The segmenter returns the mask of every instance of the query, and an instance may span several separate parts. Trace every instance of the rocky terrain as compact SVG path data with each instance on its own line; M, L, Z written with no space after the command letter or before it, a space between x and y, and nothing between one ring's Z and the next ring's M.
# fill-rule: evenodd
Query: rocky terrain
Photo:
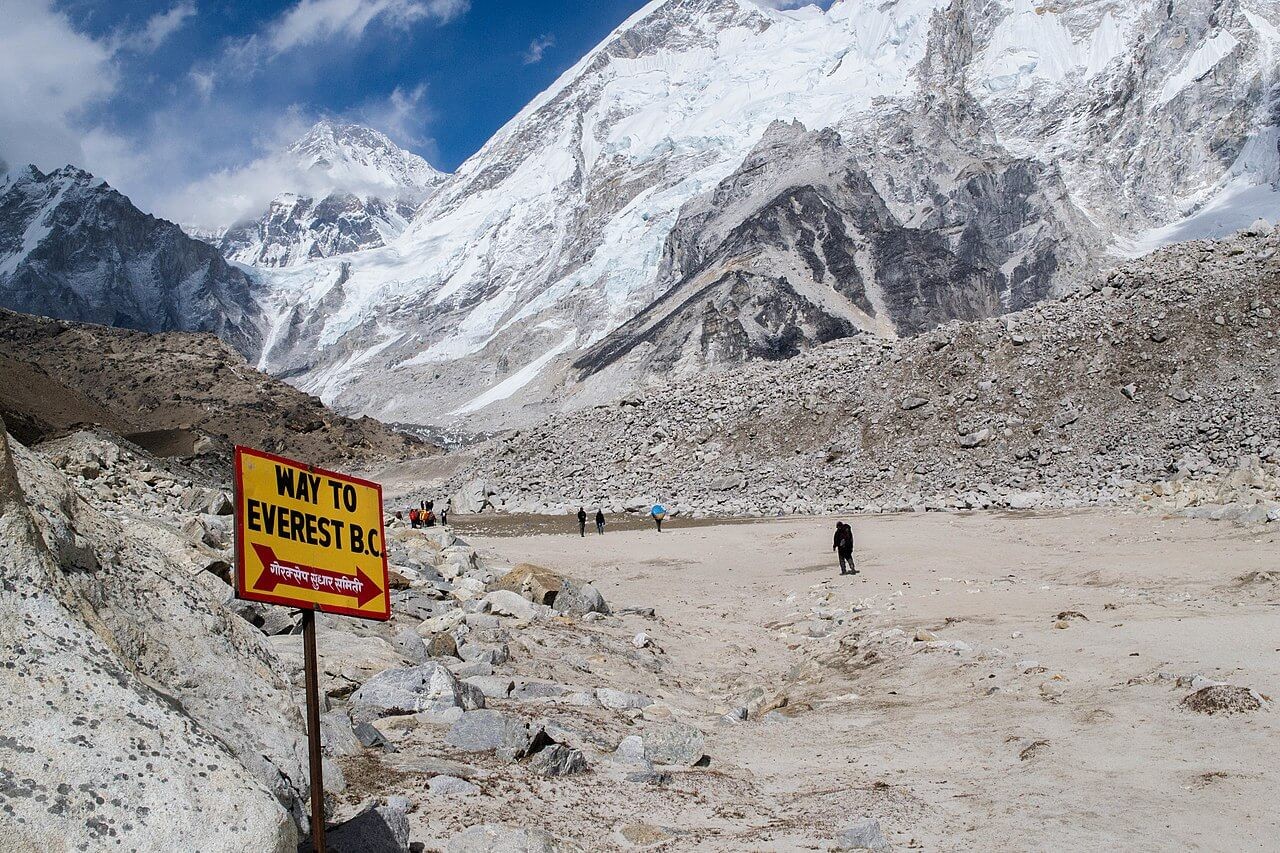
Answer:
M1280 446L1280 235L1261 222L1232 240L1182 243L1128 263L1060 300L987 321L949 324L897 342L865 335L827 345L787 361L756 363L682 380L660 381L619 401L561 416L470 449L474 462L451 480L457 508L478 509L485 501L507 511L563 512L582 503L637 512L659 500L675 513L724 515L1130 504L1141 495L1152 505L1261 521L1280 518L1275 482Z
M155 335L29 316L0 309L0 369L6 380L0 391L0 413L20 442L31 444L65 433L81 424L98 424L163 456L203 455L226 467L228 446L237 443L325 464L367 465L434 452L431 446L365 418L351 419L331 412L316 399L245 364L242 357L211 334L168 333Z
M318 621L329 842L335 853L634 850L753 850L1026 849L1050 826L1059 842L1087 847L1220 845L1265 850L1275 820L1245 813L1256 799L1280 792L1274 769L1255 760L1271 739L1275 667L1265 630L1277 589L1268 568L1274 543L1226 536L1212 523L1079 514L1032 520L932 515L857 519L861 579L835 581L825 559L829 524L806 519L624 532L589 537L462 534L451 528L414 529L389 516L393 620L382 624L322 615ZM0 674L7 700L0 708L0 824L13 849L174 849L295 851L305 819L307 784L302 721L302 648L295 611L233 600L229 583L231 505L223 479L95 430L28 447L0 444L0 520L8 547L0 556L0 629L12 658Z

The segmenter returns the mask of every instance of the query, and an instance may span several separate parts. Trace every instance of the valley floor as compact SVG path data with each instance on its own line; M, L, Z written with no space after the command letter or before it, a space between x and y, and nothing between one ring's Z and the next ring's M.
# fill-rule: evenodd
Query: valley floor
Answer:
M633 671L601 660L591 677L624 689L644 689L681 719L706 730L710 767L677 771L657 785L629 781L603 767L575 777L493 780L464 802L414 811L412 838L438 844L459 828L483 821L536 826L591 849L826 850L857 818L875 818L895 850L1265 850L1280 837L1276 709L1212 716L1182 707L1196 675L1274 695L1280 685L1280 589L1276 536L1218 523L1101 512L1054 514L913 514L856 518L859 576L840 577L830 553L833 519L807 518L694 526L674 519L663 533L633 528L580 539L566 517L562 533L549 534L546 520L458 518L457 532L497 562L535 562L596 583L613 607L655 607L656 616L626 615L612 622L619 639L645 631L666 658L651 682L632 686ZM745 702L756 713L745 723L718 719Z

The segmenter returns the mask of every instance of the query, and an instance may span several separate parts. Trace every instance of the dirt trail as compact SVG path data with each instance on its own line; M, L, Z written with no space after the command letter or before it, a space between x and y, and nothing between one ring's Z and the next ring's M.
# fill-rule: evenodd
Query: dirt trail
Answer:
M459 519L458 532L497 560L541 563L596 583L614 606L653 606L658 618L625 617L628 629L647 631L672 660L664 687L701 705L716 782L693 797L671 794L667 808L643 816L674 833L666 849L827 849L834 834L856 817L875 817L894 847L937 850L1186 849L1274 850L1280 821L1271 805L1280 793L1280 773L1273 760L1278 723L1274 705L1252 714L1206 716L1180 708L1194 675L1280 694L1280 588L1277 536L1201 521L1085 512L1059 515L915 514L856 519L860 576L839 577L830 551L833 519L794 518L750 523L627 529L581 540L565 518L563 534L530 534L519 518L481 528L474 519ZM716 725L716 718L755 686L785 695L786 705L762 721ZM637 818L619 801L618 822Z

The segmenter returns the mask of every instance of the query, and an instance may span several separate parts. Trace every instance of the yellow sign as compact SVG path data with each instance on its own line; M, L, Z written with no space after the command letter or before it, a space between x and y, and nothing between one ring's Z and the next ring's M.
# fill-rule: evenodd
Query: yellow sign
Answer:
M247 448L235 447L235 455L237 598L377 620L388 620L390 613L381 487L374 483Z

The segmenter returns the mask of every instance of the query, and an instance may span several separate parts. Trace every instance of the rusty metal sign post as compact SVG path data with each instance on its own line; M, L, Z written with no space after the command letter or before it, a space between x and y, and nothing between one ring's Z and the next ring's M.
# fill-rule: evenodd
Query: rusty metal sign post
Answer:
M237 446L234 456L236 596L241 599L301 609L303 628L311 800L311 836L314 853L325 853L324 792L319 724L320 714L315 613L321 612L382 621L391 617L381 488L378 484L267 453Z

